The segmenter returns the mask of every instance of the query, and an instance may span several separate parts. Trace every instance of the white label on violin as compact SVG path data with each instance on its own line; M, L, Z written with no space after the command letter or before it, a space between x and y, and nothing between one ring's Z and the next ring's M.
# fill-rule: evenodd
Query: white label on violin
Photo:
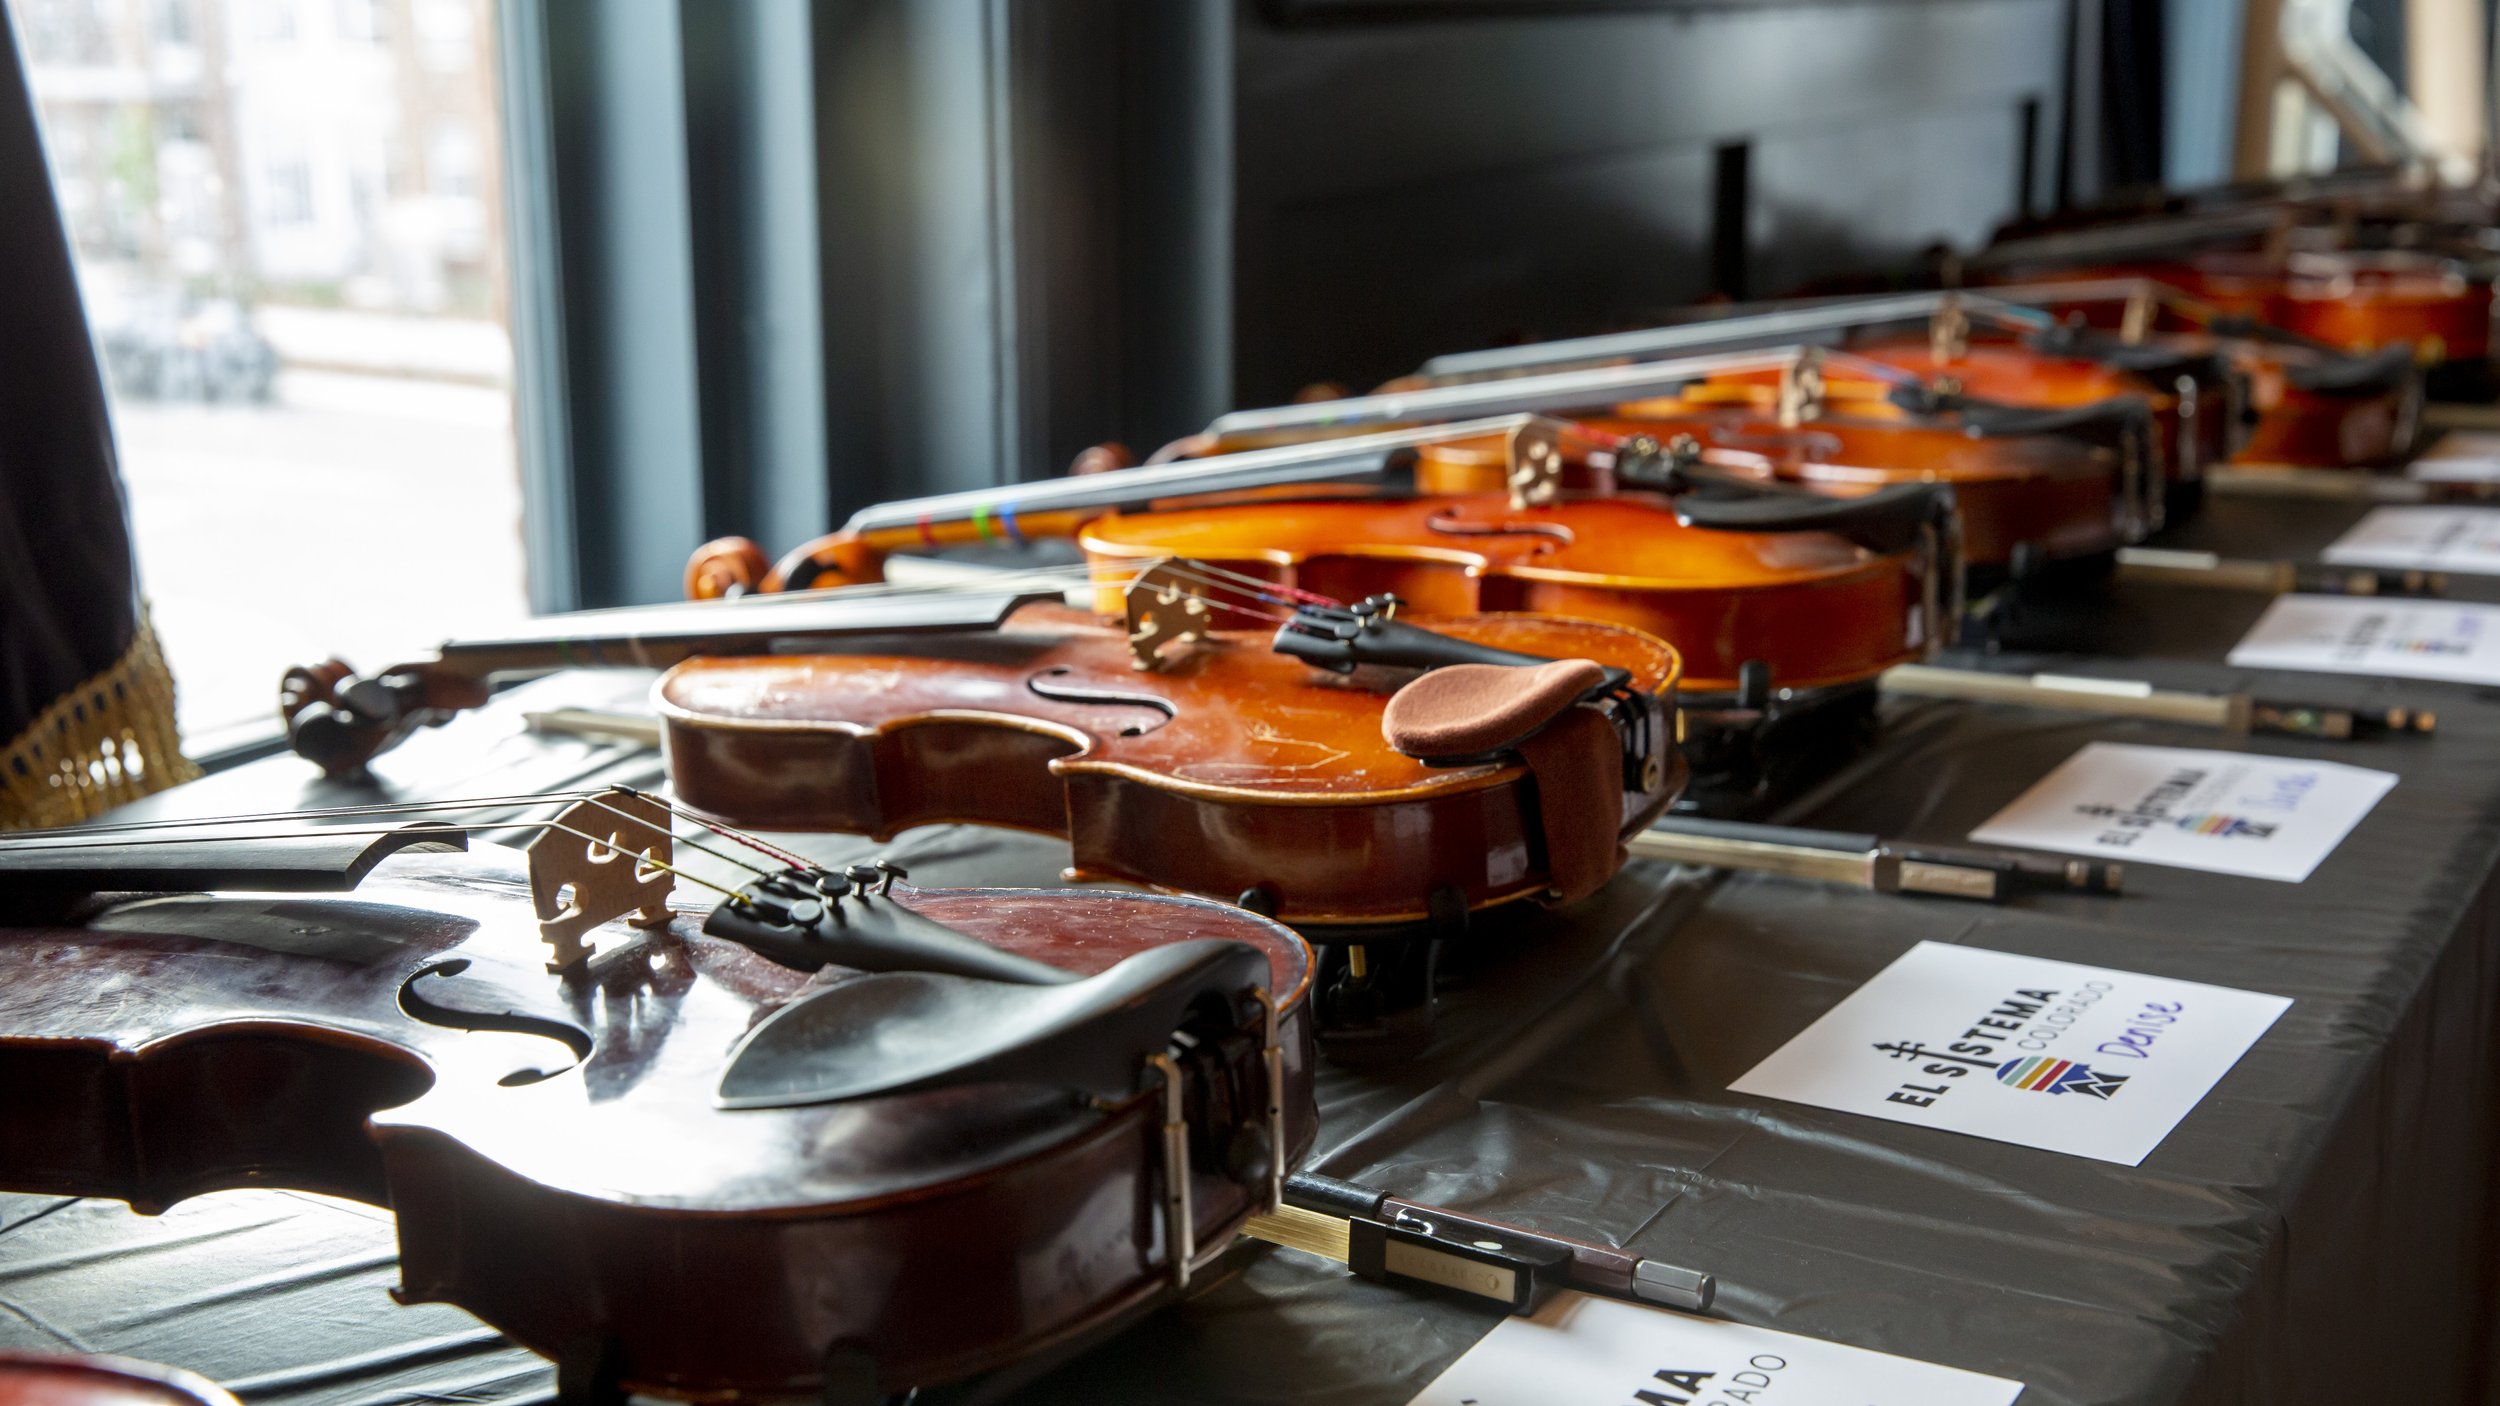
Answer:
M2285 997L1968 947L1923 942L1900 957L1729 1087L1734 1091L2128 1165L2138 1166L2292 1004Z
M2336 596L2288 595L2278 597L2227 657L2234 666L2500 685L2500 606L2423 600Z
M2427 482L2500 482L2500 434L2469 432L2450 432L2406 469L2407 478Z
M2331 564L2470 574L2500 574L2500 508L2434 505L2378 506L2325 550L2322 559Z
M2296 883L2304 880L2396 783L2396 775L2349 765L2218 751L2096 742L2087 745L1970 834L1973 841Z
M1565 1291L1531 1316L1504 1319L1412 1401L1411 1406L1730 1406L2007 1406L2023 1391L2023 1383L1765 1329Z

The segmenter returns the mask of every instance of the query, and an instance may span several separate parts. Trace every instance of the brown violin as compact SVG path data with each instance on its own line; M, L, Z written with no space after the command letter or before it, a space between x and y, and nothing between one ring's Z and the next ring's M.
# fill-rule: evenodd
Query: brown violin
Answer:
M2234 458L2247 464L2316 467L2369 467L2399 462L2415 450L2425 385L2412 343L2385 345L2369 352L2349 352L2316 338L2207 302L2161 280L2139 276L1989 289L1991 300L2016 300L2057 316L2057 325L2034 335L2036 339L2117 364L2153 364L2165 348L2226 355L2241 380L2243 436Z
M665 674L656 693L675 791L693 810L746 826L890 835L917 824L995 823L1067 837L1075 873L1236 900L1301 927L1370 929L1533 899L1568 900L1595 890L1621 863L1621 843L1660 815L1683 785L1671 721L1679 658L1661 641L1626 629L1513 614L1446 615L1419 627L1385 596L1342 609L1294 588L1228 578L1220 568L1158 561L1124 588L1125 623L1113 624L1058 606L1027 607L994 633L859 644L842 654L692 660Z
M915 547L1023 539L1074 521L1093 560L1132 574L1144 561L1202 551L1236 578L1340 600L1393 593L1427 614L1535 610L1611 621L1661 635L1682 657L1688 691L1731 691L1748 672L1769 688L1866 681L1885 666L1932 651L1953 619L1961 579L1946 497L1912 484L1859 504L1723 481L1732 498L1693 494L1665 467L1639 492L1565 505L1568 424L1534 416L1495 414L1451 423L1328 438L1323 431L1264 449L880 506L859 513L842 531L795 549L756 583L761 591L878 579L887 556ZM1491 436L1506 446L1508 505L1415 496L1435 448ZM761 560L753 546L736 541L708 546L694 573L709 578L723 559ZM1331 406L1299 406L1325 420Z
M2024 565L2103 557L2148 531L2146 485L2127 474L2125 456L2058 435L1987 436L1950 425L1829 416L1789 425L1744 409L1700 410L1669 399L1626 404L1615 415L1576 418L1572 447L1648 443L1681 451L1720 474L1854 499L1908 482L1949 485L1958 515L1961 551L1977 588ZM1485 492L1500 484L1508 451L1492 438L1430 446L1419 454L1418 479L1438 493Z
M2159 480L2136 447L2150 423L2140 400L2090 405L2083 414L2018 412L1968 403L1917 412L1903 402L1933 393L1911 375L1845 354L1787 348L1427 386L1335 402L1229 415L1157 454L1159 460L1223 453L1259 443L1291 442L1391 423L1468 418L1505 411L1564 417L1562 491L1573 496L1609 491L1622 477L1587 473L1586 455L1610 456L1623 442L1692 440L1694 485L1750 482L1854 498L1912 483L1950 486L1958 512L1962 559L1983 578L2013 573L2017 564L2103 556L2144 536L2160 518ZM1412 487L1431 496L1508 491L1513 450L1505 435L1475 435L1416 446ZM1850 375L1895 386L1881 419L1827 402L1826 388ZM1719 548L1679 537L1675 546L1707 558ZM1695 680L1707 676L1693 645L1683 644ZM1712 376L1764 377L1761 382L1713 383Z
M2215 307L2289 331L2322 346L2350 353L2367 353L2404 343L2422 364L2487 361L2491 354L2492 289L2488 281L2470 277L2462 264L2430 254L2396 250L2297 250L2282 253L2215 251L2172 260L2081 270L2070 277L2145 276L2170 284Z
M1743 409L1788 423L1826 416L1957 428L1992 439L2049 433L2085 441L2120 456L2126 480L2164 487L2151 521L2195 506L2204 469L2231 452L2235 401L2228 366L2209 354L2171 351L2124 367L2025 344L2048 319L2028 310L1961 294L1928 292L1884 297L1825 299L1714 313L1683 324L1527 346L1445 355L1385 387L1374 399L1438 399L1474 386L1486 394L1505 384L1542 383L1558 390L1576 375L1644 382L1654 388L1616 398L1627 412L1647 414ZM1209 433L1239 433L1279 412L1220 417ZM1751 352L1732 350L1801 339L1819 339L1815 346ZM1904 323L1925 323L1924 335L1894 333Z
M222 822L96 827L0 841L0 1080L10 1092L0 1185L29 1192L117 1197L149 1211L216 1188L281 1185L387 1205L397 1222L404 1302L451 1302L555 1361L566 1400L622 1402L629 1391L711 1403L807 1396L864 1406L1081 1341L1171 1300L1254 1214L1268 1212L1312 1138L1309 948L1276 922L1200 899L1099 891L910 889L888 865L829 872L726 831L672 838L688 819L639 791L571 797L524 853L465 847L464 815L404 806ZM669 886L695 860L712 864L717 901L686 907Z

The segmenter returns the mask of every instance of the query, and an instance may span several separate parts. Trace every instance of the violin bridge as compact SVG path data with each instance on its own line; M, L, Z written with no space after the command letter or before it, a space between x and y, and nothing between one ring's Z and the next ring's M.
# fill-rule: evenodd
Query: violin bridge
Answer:
M575 802L559 814L527 849L529 883L542 938L549 946L548 970L560 972L579 965L593 953L584 936L606 922L631 915L638 926L662 926L671 919L668 900L673 888L671 814L655 800L636 792L616 788Z
M2154 295L2149 286L2140 286L2129 293L2125 303L2119 335L2122 342L2129 345L2139 345L2146 341L2151 333L2158 310Z
M1783 369L1778 392L1777 415L1779 424L1785 428L1794 428L1808 421L1822 418L1825 406L1825 383L1821 348L1809 347L1800 350Z
M1518 426L1509 435L1507 484L1513 509L1549 506L1560 498L1564 465L1558 426L1540 417Z
M1946 293L1929 322L1930 359L1938 365L1947 365L1965 358L1969 349L1971 325L1967 312L1956 294Z
M1195 584L1183 576L1174 562L1167 560L1146 569L1125 589L1126 620L1133 667L1144 672L1164 667L1166 647L1202 641L1212 626L1212 611Z

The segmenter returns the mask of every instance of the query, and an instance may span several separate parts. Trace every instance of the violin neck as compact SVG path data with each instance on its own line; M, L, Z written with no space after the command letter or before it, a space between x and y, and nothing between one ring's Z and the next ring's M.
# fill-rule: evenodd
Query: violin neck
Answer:
M164 893L224 890L275 892L341 892L353 890L382 859L403 851L455 851L467 848L464 830L416 823L379 834L369 831L268 834L250 825L202 823L198 826L109 838L89 838L70 831L54 836L37 834L0 841L0 887L20 896L57 898L105 892Z
M566 614L545 617L504 635L446 642L441 648L441 668L472 678L590 665L666 667L696 655L772 649L799 649L856 636L994 631L1020 606L1059 597L1060 586L982 585L824 592Z
M900 501L862 509L844 531L872 546L897 549L915 545L1031 537L1073 534L1078 526L1106 512L1186 506L1195 501L1278 487L1335 484L1389 484L1407 473L1416 447L1456 438L1507 433L1518 428L1525 417L1510 416L1465 423L1312 441L1175 463L1154 465Z

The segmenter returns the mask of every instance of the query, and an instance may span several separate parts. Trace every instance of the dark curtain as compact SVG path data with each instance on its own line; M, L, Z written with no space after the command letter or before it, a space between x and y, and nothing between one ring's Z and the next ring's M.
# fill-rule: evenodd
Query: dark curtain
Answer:
M31 92L10 25L0 21L0 268L6 289L0 292L0 742L16 738L55 700L114 665L131 646L137 626L134 565L101 379L76 285L68 244L41 150Z
M6 12L0 9L0 829L72 823L195 774L174 737L172 688L138 597L128 521L99 369L82 307L68 243L43 157L29 83Z

